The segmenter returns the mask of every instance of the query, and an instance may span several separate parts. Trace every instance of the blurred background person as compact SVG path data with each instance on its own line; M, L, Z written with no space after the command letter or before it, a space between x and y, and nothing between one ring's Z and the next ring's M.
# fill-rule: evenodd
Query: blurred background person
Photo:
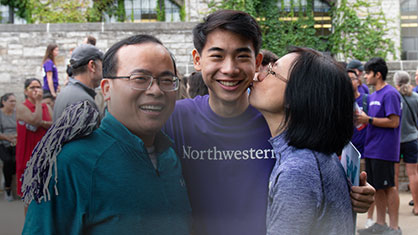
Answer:
M42 63L45 74L43 80L44 81L43 90L44 93L51 93L51 94L54 98L58 95L57 94L59 88L58 71L56 65L55 59L58 55L59 53L59 49L57 44L49 44L47 47Z
M395 85L402 97L401 135L400 155L402 155L405 163L406 170L409 180L409 185L414 203L418 201L418 132L417 126L418 112L418 94L412 91L412 87L410 84L410 77L408 73L404 71L399 71L394 74L394 79ZM395 163L395 183L398 189L399 163ZM418 216L418 203L415 203L412 212L414 215Z
M41 102L46 104L50 107L52 111L54 110L55 100L55 98L49 93L45 93L44 92L43 97Z
M16 171L15 154L16 136L17 138L16 129L16 114L15 110L16 104L16 96L12 93L7 93L1 97L0 110L0 158L3 162L3 173L5 181L4 187L5 189L5 199L9 201L13 201L12 187L12 178Z
M43 93L41 83L38 79L35 78L25 79L24 86L25 101L21 104L17 105L16 111L17 125L16 163L17 193L21 197L21 177L24 172L24 170L34 148L52 124L52 109L46 104L42 102Z
M193 98L197 96L203 96L208 94L208 89L206 85L203 80L201 72L194 72L188 77L182 78L186 81L183 82L186 84L186 89L187 93L190 98Z
M364 93L369 94L369 89L367 85L362 82L364 70L364 66L363 65L359 60L353 59L347 65L347 69L350 69L355 71L358 77L359 83L360 83L358 89L360 93Z
M96 44L96 38L90 35L88 36L84 39L83 44L89 44L95 46Z
M276 54L268 50L264 49L263 49L259 52L263 55L263 59L260 66L259 70L260 71L255 73L255 80L257 77L259 72L265 72L267 69L269 64L272 63L276 62L279 58Z

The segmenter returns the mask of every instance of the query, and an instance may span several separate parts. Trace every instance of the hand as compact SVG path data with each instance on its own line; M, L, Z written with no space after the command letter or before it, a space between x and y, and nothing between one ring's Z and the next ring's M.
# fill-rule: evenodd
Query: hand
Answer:
M36 102L41 102L42 100L43 94L43 90L41 89L34 89L33 91L34 97Z
M353 211L359 213L366 213L374 201L375 190L371 185L367 183L367 176L366 172L362 171L360 175L360 186L353 186L352 185L350 194L352 203Z
M356 111L356 124L360 124L358 123L364 124L368 124L369 120L370 117L362 111L358 113Z

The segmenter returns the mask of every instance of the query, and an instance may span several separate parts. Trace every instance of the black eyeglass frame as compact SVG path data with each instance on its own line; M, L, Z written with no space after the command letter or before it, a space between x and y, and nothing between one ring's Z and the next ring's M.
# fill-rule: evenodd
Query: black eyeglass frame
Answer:
M131 86L131 89L138 90L148 90L152 85L154 80L156 80L159 87L162 91L168 92L172 91L176 91L179 89L180 85L180 78L176 76L171 76L173 77L173 81L176 85L174 89L170 90L163 89L160 85L160 82L159 77L155 78L154 76L150 75L141 75L143 76L147 76L151 78L150 82L147 88L135 88ZM140 75L138 74L134 73L129 76L108 76L104 78L107 79L129 79L127 80L132 81L135 79L132 79L133 76Z

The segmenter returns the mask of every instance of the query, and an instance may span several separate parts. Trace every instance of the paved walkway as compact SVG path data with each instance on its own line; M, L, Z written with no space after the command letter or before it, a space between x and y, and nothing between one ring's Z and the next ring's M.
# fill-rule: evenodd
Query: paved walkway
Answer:
M16 235L20 234L24 223L24 216L23 203L16 200L12 202L5 201L3 192L0 193L0 235ZM400 216L399 223L404 235L418 235L418 216L413 216L412 212L412 207L407 204L411 199L410 193L404 192L400 192ZM358 214L357 219L357 228L364 228L364 224L366 220L367 216L366 214Z

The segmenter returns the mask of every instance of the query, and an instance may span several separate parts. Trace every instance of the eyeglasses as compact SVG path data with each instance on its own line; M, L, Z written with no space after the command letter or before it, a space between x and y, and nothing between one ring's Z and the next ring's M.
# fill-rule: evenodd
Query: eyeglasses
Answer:
M32 90L36 89L40 89L43 87L39 86L30 86L32 87L27 87L27 89Z
M130 87L135 90L148 90L152 85L153 80L156 80L159 87L162 91L166 91L166 92L178 90L179 86L179 78L173 75L163 75L156 78L155 79L152 75L139 73L135 73L128 76L115 76L107 77L105 78L114 79L129 79Z
M281 80L286 83L287 83L288 80L279 74L274 71L273 72L273 67L271 63L267 65L269 66L268 67L267 71L262 71L259 76L257 76L256 80L260 82L262 81L270 74Z

